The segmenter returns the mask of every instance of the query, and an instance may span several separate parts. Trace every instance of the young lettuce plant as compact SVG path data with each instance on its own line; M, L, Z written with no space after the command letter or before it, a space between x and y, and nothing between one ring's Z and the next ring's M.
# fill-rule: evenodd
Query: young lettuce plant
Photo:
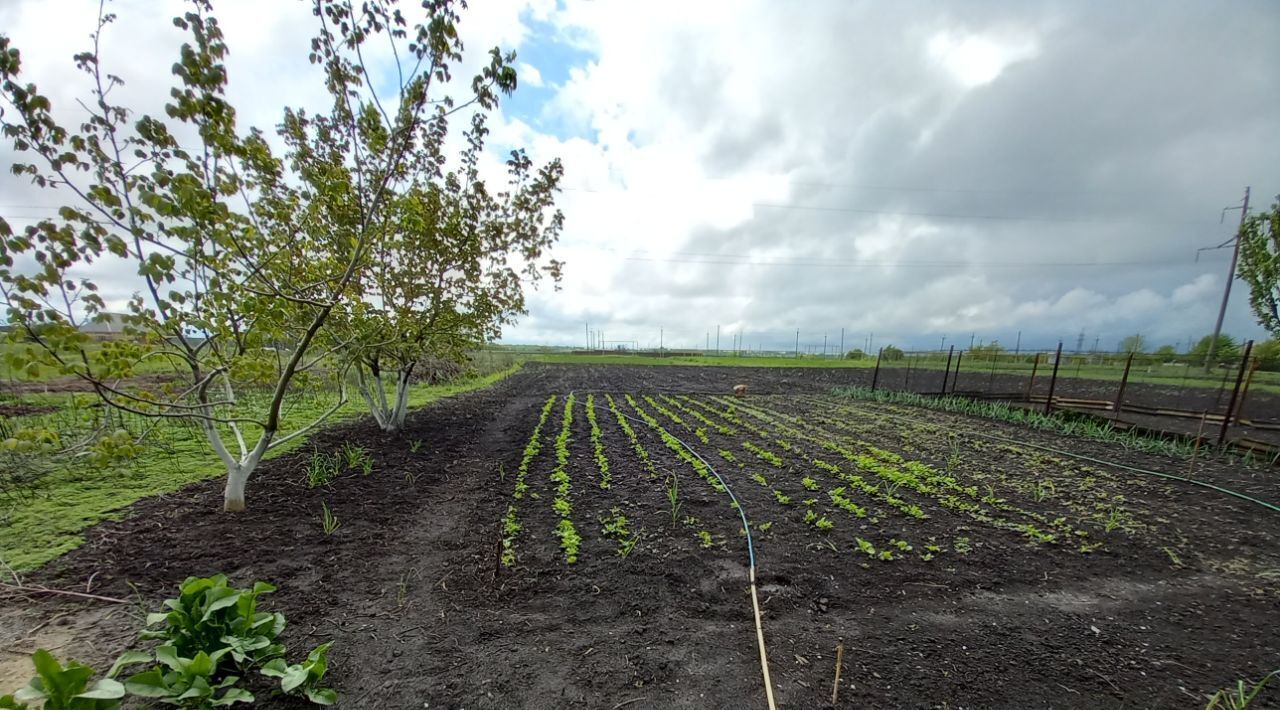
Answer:
M326 654L333 642L327 642L313 649L303 663L290 665L282 658L276 658L264 665L260 672L265 676L279 678L281 689L284 693L289 694L300 691L312 702L319 705L333 705L338 700L335 690L319 687L327 670Z
M73 662L63 666L46 650L40 648L31 657L37 674L26 686L15 693L0 698L0 709L11 710L28 707L27 703L42 703L41 707L47 710L115 710L121 707L121 699L125 696L126 690L124 685L113 679L114 672L89 687L88 682L95 672L92 668Z

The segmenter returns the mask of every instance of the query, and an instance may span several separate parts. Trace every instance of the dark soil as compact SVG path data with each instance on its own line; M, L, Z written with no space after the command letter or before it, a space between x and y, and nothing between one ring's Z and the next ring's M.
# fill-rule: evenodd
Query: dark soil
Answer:
M13 417L26 416L49 413L57 411L57 407L46 405L39 405L11 402L0 402L0 417Z
M601 489L583 409L576 410L569 466L575 522L584 539L579 562L567 565L553 535L551 468L562 409L557 405L543 430L544 447L527 477L533 497L521 502L517 566L499 567L500 528L522 451L549 393L728 393L734 384L747 383L754 401L799 415L823 404L756 394L820 394L870 373L858 370L531 366L492 389L450 399L412 414L406 432L390 437L365 423L323 431L301 452L269 462L249 482L249 512L226 516L216 480L135 504L122 519L89 529L85 545L31 576L29 582L124 597L140 593L153 608L186 576L226 572L239 584L265 579L280 587L266 602L289 617L286 639L294 655L332 639L330 681L340 694L340 708L714 708L765 707L747 582L747 561L736 510L668 452L653 431L634 424L660 475L651 480L609 411L598 411L614 487ZM858 522L823 508L838 524L829 537L800 522L800 468L723 467L715 452L736 443L713 433L712 444L696 447L722 470L756 527L772 521L769 532L755 532L763 623L779 708L829 707L836 642L845 644L840 708L1203 708L1207 692L1280 667L1280 516L1241 500L1110 470L1103 478L1130 501L1144 532L1100 537L1106 546L1087 556L1065 546L1035 546L1013 531L988 528L942 509L919 523L888 515L869 529L885 539L902 531L917 544L934 537L948 548L933 561L867 562L850 549ZM961 431L976 428L1162 471L1184 463L948 415L919 411L918 419ZM377 466L370 476L348 475L323 488L307 488L302 471L310 451L336 449L348 441L368 447ZM1198 463L1198 477L1275 500L1274 473L1210 459ZM1077 469L1030 470L1016 455L967 453L960 470L967 474L1070 479ZM128 644L136 622L119 614L93 626L97 663ZM634 552L623 559L598 524L616 508L642 536ZM3 612L28 622L82 609L87 602L43 598ZM948 440L921 435L909 443L924 462L941 467ZM760 470L798 501L785 508L745 474ZM663 481L678 476L682 507L673 526ZM319 529L322 500L342 522L331 537ZM887 425L876 445L903 450L896 431ZM1252 707L1280 707L1279 687ZM973 540L970 553L952 551L957 536ZM817 456L819 447L805 443L794 457ZM714 543L703 549L695 532L705 529ZM693 435L667 422L669 431L694 443ZM294 706L275 698L257 706Z

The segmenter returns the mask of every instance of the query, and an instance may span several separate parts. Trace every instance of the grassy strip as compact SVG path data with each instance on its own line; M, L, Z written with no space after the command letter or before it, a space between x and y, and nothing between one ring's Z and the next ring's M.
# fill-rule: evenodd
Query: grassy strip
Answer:
M571 519L572 506L568 498L571 488L571 480L566 468L569 458L568 443L570 439L575 395L570 393L565 401L561 429L555 441L557 465L548 478L556 485L556 493L552 506L561 518L553 533L560 539L562 548L565 552L567 562L571 564L577 561L578 553L582 539L575 529Z
M142 498L171 492L193 483L226 476L205 439L192 427L173 427L184 436L172 438L164 448L148 446L137 456L121 465L101 470L86 471L81 463L69 460L66 466L44 478L33 493L0 513L0 559L18 571L31 570L83 544L82 531L97 523L120 517L118 512ZM415 385L410 393L409 406L417 408L449 396L489 387L520 370L520 364L479 378L440 385ZM304 405L290 407L283 417L282 430L301 428L328 409L332 404L313 398ZM352 400L329 420L330 425L357 420L368 415L364 403ZM307 437L300 437L267 453L271 459L305 446ZM251 506L253 479L249 479L249 502Z
M557 399L557 395L551 395L544 404L537 423L524 450L521 462L517 471L513 496L513 501L509 506L503 522L503 533L501 561L504 566L513 566L516 560L515 541L522 528L519 522L516 501L522 500L528 488L526 481L529 468L532 461L542 449L541 432Z

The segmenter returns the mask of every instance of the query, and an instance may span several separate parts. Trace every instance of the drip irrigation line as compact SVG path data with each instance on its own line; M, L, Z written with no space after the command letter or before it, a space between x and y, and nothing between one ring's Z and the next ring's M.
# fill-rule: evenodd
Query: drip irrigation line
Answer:
M744 507L739 501L728 484L710 463L690 445L673 434L667 432L669 436L682 446L707 467L725 489L738 512L746 535L749 563L749 581L761 668L769 710L776 710L769 670L758 598L756 579L756 560L750 526ZM651 427L648 422L624 413L619 409L615 411L599 404L593 404L597 409L612 414L616 414L646 427Z

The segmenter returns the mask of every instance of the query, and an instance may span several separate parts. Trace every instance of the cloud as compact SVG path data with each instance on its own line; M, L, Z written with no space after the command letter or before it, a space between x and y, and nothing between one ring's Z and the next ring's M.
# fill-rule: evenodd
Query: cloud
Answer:
M1194 260L1195 249L1228 239L1234 225L1218 223L1219 212L1251 184L1256 205L1279 192L1280 118L1280 13L1268 4L1241 5L1228 14L1205 2L1101 4L995 1L933 6L816 0L801 14L784 4L759 1L638 4L606 0L472 3L461 24L472 68L494 44L520 50L522 88L495 118L486 170L499 170L503 152L523 146L535 160L563 159L566 230L556 255L569 263L561 292L544 289L530 297L530 314L504 335L514 342L578 342L585 320L614 339L656 344L659 327L679 348L701 345L708 331L745 331L748 344L790 349L800 328L802 343L875 332L877 341L918 347L974 333L987 340L1073 343L1082 329L1105 345L1138 331L1154 342L1182 342L1212 329L1227 265L1225 249ZM304 59L311 18L302 4L220 2L232 54L232 86L246 122L270 126L283 103L310 106L323 99ZM0 7L0 21L28 51L32 66L64 104L76 86L68 59L92 27L50 33L51 13L88 18L32 0ZM116 3L126 30L112 51L138 79L129 88L163 100L177 35L161 18L170 12L133 0ZM1234 335L1260 336L1238 283L1226 321ZM4 182L5 202L31 203L49 196Z

